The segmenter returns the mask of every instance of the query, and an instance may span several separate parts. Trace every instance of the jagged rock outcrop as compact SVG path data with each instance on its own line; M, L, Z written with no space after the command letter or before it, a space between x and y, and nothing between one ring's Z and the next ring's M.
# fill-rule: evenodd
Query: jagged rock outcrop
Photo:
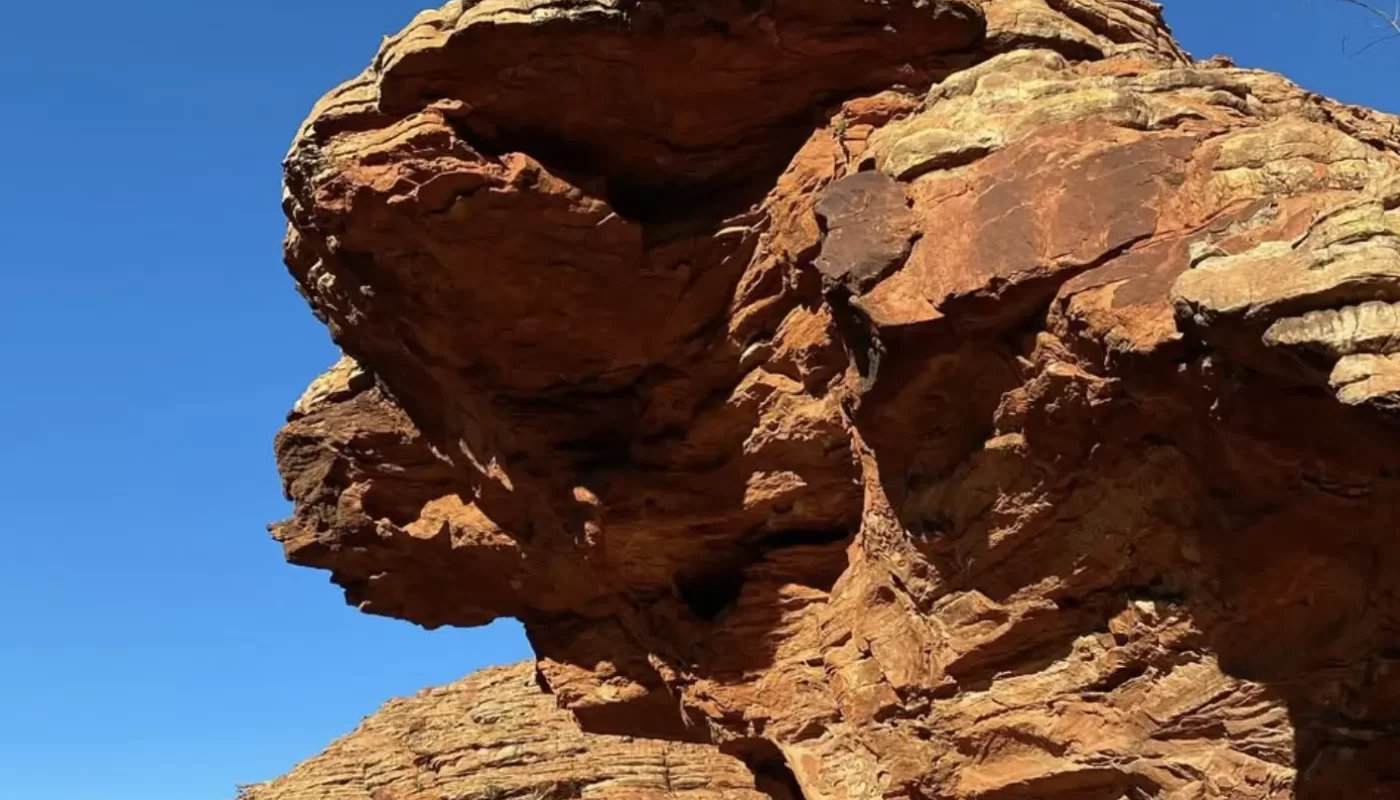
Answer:
M426 12L385 44L367 72L326 96L299 133L286 163L287 265L347 357L298 402L276 448L295 516L273 529L292 562L327 569L360 609L432 626L524 620L545 686L586 731L781 753L807 800L880 797L940 800L1391 797L1400 794L1400 439L1395 415L1400 408L1400 120L1312 95L1277 75L1187 57L1147 0L482 0Z

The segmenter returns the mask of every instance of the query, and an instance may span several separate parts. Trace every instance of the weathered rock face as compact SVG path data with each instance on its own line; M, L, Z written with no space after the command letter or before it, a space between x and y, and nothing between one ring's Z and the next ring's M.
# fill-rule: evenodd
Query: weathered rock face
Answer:
M391 701L352 732L281 779L245 789L241 800L391 800L397 798L527 798L531 800L569 800L584 797L606 800L758 800L792 796L780 762L770 767L777 775L766 774L764 762L747 763L707 745L586 734L537 685L533 663L486 670L448 686L426 690L410 698Z
M1400 797L1400 300L1400 120L1310 95L1279 76L1186 57L1147 0L716 0L712 2L487 0L425 13L315 109L287 158L288 266L348 357L299 401L276 448L295 516L274 528L292 562L327 569L360 609L438 627L522 618L538 655L540 680L586 731L781 752L807 800L896 797L960 800Z

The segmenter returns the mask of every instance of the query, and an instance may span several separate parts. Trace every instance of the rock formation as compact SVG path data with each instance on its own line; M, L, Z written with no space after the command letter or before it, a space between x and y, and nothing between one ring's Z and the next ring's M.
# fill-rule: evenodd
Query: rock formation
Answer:
M273 529L293 563L326 569L359 609L434 627L521 618L537 654L538 682L588 735L636 737L639 760L688 742L719 797L747 796L724 752L765 773L779 755L804 800L1164 800L1400 797L1400 119L1321 98L1276 75L1185 55L1148 0L477 0L423 13L382 47L369 68L317 104L286 159L287 265L346 357L299 400L275 446L294 516ZM447 778L396 751L377 761L398 776L378 790L380 766L328 767L349 794L286 789L275 799L488 800L490 777ZM469 689L441 696L463 730L438 718L433 694L413 702L435 721L429 761L473 742ZM325 764L370 764L347 752L401 718L395 711L283 783ZM480 688L482 706L533 719L542 701ZM605 765L621 745L568 733ZM581 797L613 797L603 783L579 785ZM475 679L522 684L518 670Z
M587 734L536 685L533 663L485 670L449 686L425 690L411 698L391 701L355 731L332 744L325 752L276 781L244 789L244 800L395 800L399 798L467 798L556 800L585 797L601 800L762 800L792 797L776 751L768 771L760 761L756 770L708 745Z

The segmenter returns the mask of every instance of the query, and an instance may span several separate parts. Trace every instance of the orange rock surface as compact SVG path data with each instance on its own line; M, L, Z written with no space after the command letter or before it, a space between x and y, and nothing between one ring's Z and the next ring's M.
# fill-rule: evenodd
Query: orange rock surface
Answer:
M413 697L391 701L352 732L281 779L244 789L243 800L393 800L412 798L527 798L531 800L568 800L584 797L606 800L766 800L772 796L791 800L787 781L767 774L764 761L751 757L753 767L708 745L587 734L538 687L532 663L489 669L447 686L422 691Z
M1188 57L1148 0L479 0L424 13L382 47L369 69L319 102L286 158L287 265L347 358L306 391L276 443L293 517L273 527L291 562L327 570L359 609L434 627L522 619L560 730L613 754L624 735L645 755L690 742L715 797L771 790L732 776L730 754L809 800L1166 800L1400 797L1400 119L1309 94L1278 75ZM493 800L476 771L464 790L389 751L357 763L394 764L394 783L346 762L344 741L278 784L267 800ZM493 691L447 689L464 728L438 723L443 752L494 736L464 721ZM546 702L534 696L501 712L533 719ZM342 795L316 789L315 769L341 776ZM616 797L587 778L573 797ZM372 724L346 741L373 748Z

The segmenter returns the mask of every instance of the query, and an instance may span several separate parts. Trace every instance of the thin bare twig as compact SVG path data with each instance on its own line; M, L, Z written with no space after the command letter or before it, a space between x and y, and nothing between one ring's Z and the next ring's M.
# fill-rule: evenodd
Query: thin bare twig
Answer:
M1354 56L1360 55L1379 43L1393 39L1400 38L1400 0L1397 0L1395 12L1388 12L1377 6L1363 0L1338 0L1339 2L1359 8L1379 18L1385 26L1391 28L1394 32L1374 40L1352 54Z

